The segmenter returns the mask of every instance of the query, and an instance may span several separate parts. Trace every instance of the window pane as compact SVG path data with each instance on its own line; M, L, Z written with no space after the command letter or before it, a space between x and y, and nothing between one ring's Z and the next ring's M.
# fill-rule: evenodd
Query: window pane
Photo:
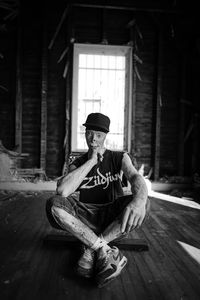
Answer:
M86 67L89 68L93 68L94 66L94 56L92 55L87 55L87 63Z
M108 68L108 56L103 55L102 57L101 55L101 68L106 69Z
M118 56L116 58L116 68L119 69L123 69L124 71L125 67L125 58L126 57Z
M77 88L76 96L77 102L77 109L72 111L76 114L73 119L76 123L73 127L74 133L76 137L75 144L73 141L73 151L87 150L87 146L85 140L85 127L82 125L85 121L88 115L93 112L100 112L108 116L111 120L110 130L106 140L106 147L117 150L124 149L124 128L125 116L124 118L125 110L125 85L126 75L125 64L126 62L125 51L121 52L120 56L115 50L112 55L111 47L109 50L109 55L106 55L106 51L102 52L102 54L97 54L92 51L93 46L91 44L91 54L90 52L90 47L87 54L81 53L81 48L78 54L79 61L78 68L75 72L77 72L77 82L76 80Z
M86 67L86 55L84 54L80 54L79 57L79 67L84 68L82 67Z
M109 65L109 69L115 69L116 67L116 57L114 56L109 56L108 59L109 57L109 62L108 60Z
M101 56L99 55L94 55L94 67L96 68L100 68L101 64Z
M86 96L86 88L85 90L86 82L86 70L84 69L79 69L79 75L78 80L79 84L78 87L79 85L78 92L78 98L81 99L85 98Z
M82 126L88 114L92 112L101 112L109 116L111 120L110 132L107 138L107 147L114 149L123 149L124 111L124 88L125 72L120 70L113 70L115 67L115 57L111 56L107 58L107 63L109 60L109 66L113 69L96 70L95 68L91 69L79 69L79 84L78 88L79 92L78 107L78 134L79 136L77 140L78 148L86 147L86 144L84 142L84 132L85 128ZM106 62L105 55L103 58L104 62Z

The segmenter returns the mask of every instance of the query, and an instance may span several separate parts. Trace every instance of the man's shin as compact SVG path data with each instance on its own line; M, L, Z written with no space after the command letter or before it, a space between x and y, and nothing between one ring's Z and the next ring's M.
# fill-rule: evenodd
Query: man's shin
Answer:
M102 234L102 235L104 239L108 243L114 240L119 239L125 236L126 234L127 233L122 233L121 228L121 223L119 219L117 219L111 223L104 231Z
M52 209L52 214L57 223L65 230L69 232L81 241L87 246L90 247L94 244L98 237L97 236L90 228L78 219L61 208L53 206Z

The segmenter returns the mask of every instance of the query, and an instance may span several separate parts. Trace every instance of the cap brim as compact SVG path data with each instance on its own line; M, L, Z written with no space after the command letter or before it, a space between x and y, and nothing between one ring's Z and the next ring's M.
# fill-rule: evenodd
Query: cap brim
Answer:
M83 123L85 124L81 124L86 127L87 130L87 128L92 130L92 129L105 132L106 133L110 132L109 131L107 128L99 126L93 123Z

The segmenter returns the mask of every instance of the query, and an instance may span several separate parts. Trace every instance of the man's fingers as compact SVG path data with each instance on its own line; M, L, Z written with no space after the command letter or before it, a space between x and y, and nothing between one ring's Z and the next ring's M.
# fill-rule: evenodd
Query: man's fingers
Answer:
M139 216L137 215L135 215L133 223L133 228L136 228L138 224L139 218Z
M140 210L142 209L133 209L135 210L128 208L130 207L126 207L124 212L123 214L121 230L123 234L124 232L129 233L131 229L137 228L140 227L144 219L144 213Z
M140 217L138 221L137 228L138 228L142 225L144 218L145 217Z
M126 233L129 233L132 227L134 219L134 215L133 214L129 214L129 218L127 223L126 226Z
M128 219L129 215L129 211L126 207L125 212L123 216L121 229L122 233L124 233L126 228L126 226Z

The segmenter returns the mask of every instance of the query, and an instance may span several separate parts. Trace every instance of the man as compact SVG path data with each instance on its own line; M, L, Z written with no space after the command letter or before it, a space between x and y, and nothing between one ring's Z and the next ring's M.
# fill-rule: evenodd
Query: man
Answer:
M117 247L110 247L109 243L114 240L127 235L132 229L140 227L145 218L148 195L146 184L143 178L134 167L128 154L123 151L112 151L105 148L104 144L106 136L109 131L110 119L106 116L100 113L90 113L84 125L86 128L85 136L88 148L88 152L79 158L75 159L69 167L69 173L61 178L58 182L57 187L57 195L47 201L47 215L50 222L54 227L68 231L80 240L83 244L83 253L78 262L77 271L80 275L87 277L95 276L98 287L103 286L118 276L127 263L127 258L121 253ZM122 171L131 184L132 194L127 196L123 195L121 176Z

